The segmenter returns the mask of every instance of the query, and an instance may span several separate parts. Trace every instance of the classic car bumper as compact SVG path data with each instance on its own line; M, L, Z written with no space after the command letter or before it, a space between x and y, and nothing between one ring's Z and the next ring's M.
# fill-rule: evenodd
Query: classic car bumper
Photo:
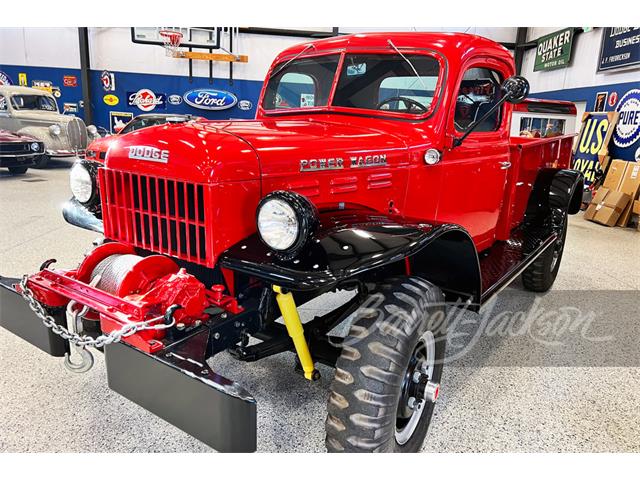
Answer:
M73 150L57 149L59 150L53 149L47 149L46 152L47 155L53 158L60 158L71 157L75 156L79 158L85 158L85 150Z
M0 167L15 167L30 166L34 165L37 155L31 154L0 154Z
M69 223L75 226L100 233L104 232L103 222L98 218L88 209L84 206L74 197L65 203L62 210L63 218Z
M105 354L108 384L110 388L213 448L223 452L251 452L256 450L257 421L256 400L238 384L212 371L201 357L200 347L206 347L209 331L204 329L154 354L149 354L123 343L115 343L105 347ZM51 332L33 313L14 287L20 280L0 276L0 325L33 345L54 356L63 356L68 349L68 343Z

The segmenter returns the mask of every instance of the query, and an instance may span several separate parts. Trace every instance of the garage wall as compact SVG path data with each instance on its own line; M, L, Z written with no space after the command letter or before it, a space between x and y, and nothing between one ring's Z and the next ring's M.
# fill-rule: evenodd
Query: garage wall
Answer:
M128 105L128 98L140 89L146 88L166 97L173 95L181 96L187 91L198 88L213 88L232 92L249 109L241 110L238 105L228 110L216 111L198 110L185 104L173 105L166 102L153 110L170 113L189 113L213 119L242 118L254 118L257 101L264 77L274 57L286 47L309 40L301 37L291 37L241 34L235 51L249 55L249 64L234 64L234 82L230 85L228 64L214 63L213 80L209 81L209 63L201 61L193 61L193 79L188 78L188 60L167 58L163 49L157 46L135 44L131 41L130 28L115 27L111 28L89 28L92 104L95 124L110 129L111 113L137 114L142 113L137 107ZM65 105L70 113L83 116L78 36L76 27L54 28L0 28L0 68L16 85L21 75L30 87L33 81L47 81L60 92L58 100L61 111ZM452 31L474 33L505 42L515 42L516 28L455 27L447 28L434 28L416 27L391 30L436 31ZM114 74L116 89L112 93L118 100L117 104L107 105L104 100L105 94L99 76L106 70ZM339 27L341 32L384 31L390 28ZM67 84L70 77L76 79L75 87Z
M554 70L534 72L535 49L528 50L524 55L522 73L531 83L531 97L572 101L584 107L585 111L593 111L597 93L606 93L605 111L614 111L625 94L631 90L640 88L640 68L598 73L597 69L603 32L603 28L596 28L590 32L577 34L574 39L570 66ZM636 156L640 156L640 140L629 147L619 148L612 142L609 151L613 157L633 161ZM543 36L561 29L560 28L528 28L528 41L534 41ZM579 121L576 127L580 127Z

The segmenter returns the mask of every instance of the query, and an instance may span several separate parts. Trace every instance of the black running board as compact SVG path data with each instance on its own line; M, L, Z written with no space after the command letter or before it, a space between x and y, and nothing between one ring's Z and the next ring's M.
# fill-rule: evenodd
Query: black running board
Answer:
M485 253L480 260L480 265L482 277L483 292L481 296L481 305L485 304L517 278L527 267L557 241L557 233L548 231L528 232L524 230L516 230L510 240L503 242L498 242Z

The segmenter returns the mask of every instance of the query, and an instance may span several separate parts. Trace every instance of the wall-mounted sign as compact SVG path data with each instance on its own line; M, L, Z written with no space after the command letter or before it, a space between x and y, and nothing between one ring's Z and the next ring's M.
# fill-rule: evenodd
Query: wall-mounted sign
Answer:
M109 111L110 123L110 132L115 133L119 132L133 118L133 113L125 112Z
M182 104L183 100L181 96L177 94L172 94L168 96L167 101L169 104L174 105L178 105Z
M595 181L597 174L603 170L607 163L609 158L609 143L613 134L618 118L618 113L614 112L598 113L584 113L581 129L578 139L574 147L572 168L581 171L585 177L585 182L588 186Z
M617 106L615 110L619 115L619 117L613 137L614 144L620 148L628 148L640 139L640 89L633 89L624 94Z
M221 110L228 109L236 105L237 101L238 101L236 96L229 92L212 89L195 89L184 94L184 99L187 104L195 108L206 110Z
M603 71L640 65L640 27L604 27L603 32L598 69L598 71Z
M598 92L595 98L594 107L593 111L598 112L604 112L605 110L606 105L608 96L608 92Z
M115 75L112 73L108 71L103 71L100 78L104 91L108 92L115 91Z
M63 105L63 112L66 113L77 113L78 111L78 104L76 103L69 103L65 102Z
M63 86L68 87L77 87L77 76L73 75L64 75L63 78Z
M247 111L252 109L253 107L253 105L251 101L247 100L240 100L238 103L238 107L240 110Z
M57 98L61 97L60 87L54 86L52 82L47 80L32 80L32 87L46 92L53 95Z
M113 106L117 105L119 103L119 99L116 95L112 94L108 94L104 95L103 100L106 105Z
M573 26L565 29L546 35L538 39L535 58L534 71L540 71L567 67L570 61L573 37Z
M21 86L28 86L27 74L25 73L18 73L18 84Z
M149 89L141 89L136 92L127 92L128 101L128 105L137 107L144 112L149 112L157 108L160 109L165 109L166 105L165 102L166 94L162 93L157 93Z
M9 75L2 71L0 71L0 85L12 85L13 83Z

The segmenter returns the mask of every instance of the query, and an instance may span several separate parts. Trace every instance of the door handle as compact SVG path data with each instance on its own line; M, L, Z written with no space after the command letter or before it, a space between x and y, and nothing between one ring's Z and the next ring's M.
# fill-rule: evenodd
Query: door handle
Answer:
M504 170L508 169L511 167L512 163L509 161L502 161L504 162L500 162L501 169Z

